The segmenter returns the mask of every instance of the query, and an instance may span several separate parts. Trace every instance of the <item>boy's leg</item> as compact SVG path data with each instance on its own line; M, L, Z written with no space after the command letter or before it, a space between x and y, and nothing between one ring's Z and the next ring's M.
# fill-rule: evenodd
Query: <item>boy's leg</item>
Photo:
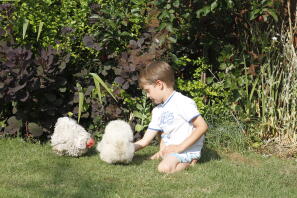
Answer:
M180 171L185 169L189 167L190 165L190 163L183 163L179 162L179 160L174 156L170 155L166 155L160 163L158 167L158 171L164 173L172 173Z

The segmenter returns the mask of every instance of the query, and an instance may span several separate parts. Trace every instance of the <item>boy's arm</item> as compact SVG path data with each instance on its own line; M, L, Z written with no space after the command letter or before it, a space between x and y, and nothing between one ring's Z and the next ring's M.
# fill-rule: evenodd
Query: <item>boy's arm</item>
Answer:
M165 147L165 145L163 140L161 137L160 144L160 150L156 153L150 157L150 159L155 160L161 159L163 157L162 154L163 150Z
M165 144L162 138L161 137L160 144L160 151L161 151L165 148Z
M191 135L187 138L180 144L176 145L172 145L166 146L164 150L163 151L163 155L165 155L171 153L178 153L182 152L188 148L192 145L203 135L207 132L208 126L202 116L198 116L192 120L192 123L194 127L194 129Z
M160 131L156 131L148 129L147 130L144 135L143 138L134 143L135 149L135 151L137 151L145 147L151 143L151 142L154 138L159 132Z

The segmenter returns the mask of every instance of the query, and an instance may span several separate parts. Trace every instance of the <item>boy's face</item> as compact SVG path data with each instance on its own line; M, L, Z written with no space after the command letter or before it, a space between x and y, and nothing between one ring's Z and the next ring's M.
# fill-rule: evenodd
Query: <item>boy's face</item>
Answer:
M145 92L148 98L150 98L155 104L159 104L163 102L163 97L162 90L163 86L162 82L157 82L154 84L145 84L143 85L143 89Z

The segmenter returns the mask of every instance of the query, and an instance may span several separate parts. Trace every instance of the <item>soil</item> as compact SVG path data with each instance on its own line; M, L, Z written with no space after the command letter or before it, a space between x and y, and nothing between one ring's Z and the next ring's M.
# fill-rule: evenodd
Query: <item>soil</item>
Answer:
M286 139L282 139L282 140L278 138L279 139L274 139L269 141L268 140L266 144L261 146L257 151L258 152L259 152L266 155L271 155L276 156L282 158L297 158L297 142L295 141L290 140Z

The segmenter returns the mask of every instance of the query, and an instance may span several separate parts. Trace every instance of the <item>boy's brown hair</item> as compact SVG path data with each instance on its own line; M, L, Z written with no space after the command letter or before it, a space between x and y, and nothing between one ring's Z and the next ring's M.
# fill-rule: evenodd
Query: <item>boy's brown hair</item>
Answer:
M158 61L150 64L140 71L138 78L139 85L142 89L144 84L153 84L158 80L160 80L164 82L169 87L174 87L175 80L174 76L174 72L170 65L167 63L163 61Z

